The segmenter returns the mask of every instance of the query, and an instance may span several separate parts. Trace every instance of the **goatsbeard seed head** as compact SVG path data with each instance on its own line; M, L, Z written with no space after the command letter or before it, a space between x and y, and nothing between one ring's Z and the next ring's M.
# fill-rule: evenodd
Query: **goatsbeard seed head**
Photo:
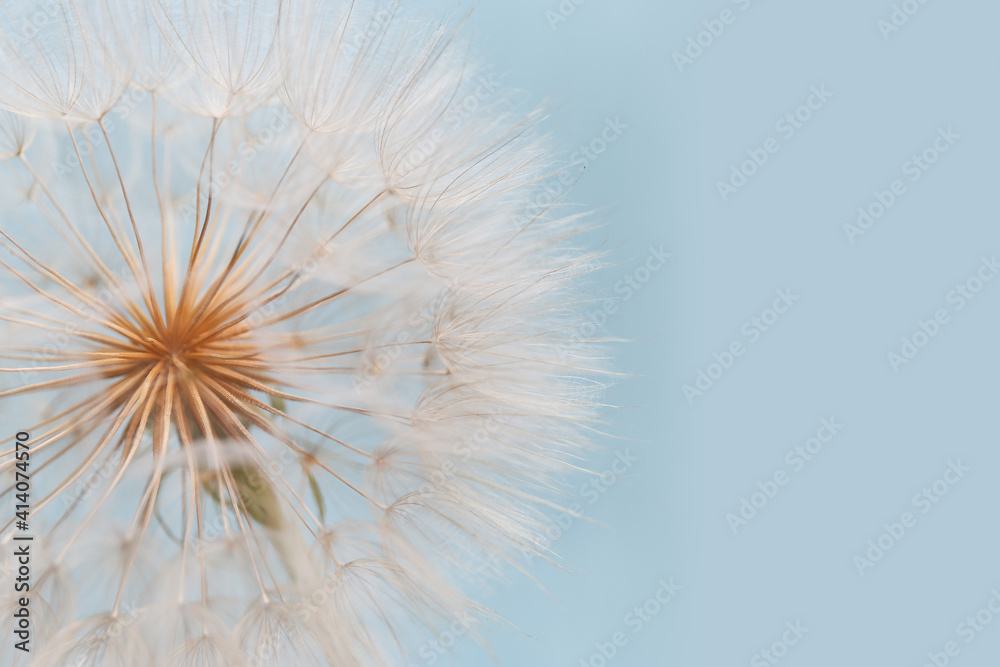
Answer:
M55 0L41 5L13 0L0 16L0 269L0 407L7 430L27 433L28 460L9 434L0 467L5 500L30 503L30 529L6 524L3 540L32 532L32 654L3 643L0 662L13 665L387 665L405 663L426 636L461 620L472 637L490 612L475 601L493 582L549 553L549 514L566 498L603 390L601 361L592 341L599 333L580 308L579 283L596 258L573 247L580 217L562 214L563 181L530 113L471 61L452 27L419 20L397 2L250 0ZM3 592L11 591L17 565L4 549ZM30 493L19 499L18 474L30 474ZM17 597L2 600L10 624Z

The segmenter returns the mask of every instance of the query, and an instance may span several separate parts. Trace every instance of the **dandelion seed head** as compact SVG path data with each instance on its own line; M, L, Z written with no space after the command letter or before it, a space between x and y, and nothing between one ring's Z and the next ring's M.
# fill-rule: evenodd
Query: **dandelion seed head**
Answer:
M540 210L546 179L560 175L539 125L544 119L472 58L453 21L429 22L404 3L301 0L54 0L44 3L4 0L0 20L0 174L0 407L7 423L31 434L32 520L40 555L35 560L39 665L389 665L402 663L427 634L463 619L497 620L476 598L491 581L526 571L531 556L548 553L547 514L566 500L604 389L603 367L579 308L580 283L598 259L576 246L582 222L551 195ZM1 434L3 498L13 498L16 463L13 437ZM1 537L8 542L17 529L7 523Z

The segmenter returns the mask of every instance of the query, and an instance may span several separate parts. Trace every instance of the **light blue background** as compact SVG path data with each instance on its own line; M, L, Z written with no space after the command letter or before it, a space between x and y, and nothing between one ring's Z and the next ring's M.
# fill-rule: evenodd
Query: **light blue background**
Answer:
M538 101L560 101L552 126L558 146L568 153L598 136L607 118L619 118L630 127L588 170L572 198L592 208L608 207L599 239L618 247L598 281L604 296L646 259L650 246L664 246L673 256L606 325L611 333L636 340L619 348L618 367L635 375L611 391L610 402L631 406L613 415L613 431L632 441L608 441L594 467L605 469L617 448L628 448L641 460L585 512L606 526L576 521L555 545L579 575L538 563L530 569L552 597L522 578L486 601L525 632L497 628L487 634L502 665L577 667L619 631L629 639L606 664L625 667L757 665L753 657L782 637L788 621L809 629L778 665L921 666L953 640L960 651L948 664L969 667L994 664L1000 653L1000 617L967 644L956 627L1000 590L1000 449L997 442L1000 280L991 282L959 312L947 295L1000 248L996 214L1000 3L931 0L886 40L877 25L894 11L891 0L812 2L794 0L706 1L587 0L553 30L546 12L559 10L559 0L480 0L470 22L478 52ZM725 203L715 184L771 136L781 149ZM907 192L853 245L842 228L898 178ZM886 357L941 307L951 318L913 360L894 371ZM704 395L689 403L681 390L737 339L747 350ZM791 480L735 535L725 518L779 470ZM660 578L672 578L683 590L636 635L623 620L628 611L657 593ZM939 127L951 127L961 138L914 184L902 173L903 163L932 144ZM671 57L726 8L735 21L681 73ZM854 560L907 510L917 521L879 562L860 574ZM834 96L789 140L776 131L774 123L806 101L812 86L825 86ZM771 304L777 289L789 289L800 299L753 344L740 327ZM785 460L786 452L805 443L830 416L845 426L799 473ZM911 501L958 459L971 470L925 515ZM460 639L438 665L492 665L495 661L471 641Z

